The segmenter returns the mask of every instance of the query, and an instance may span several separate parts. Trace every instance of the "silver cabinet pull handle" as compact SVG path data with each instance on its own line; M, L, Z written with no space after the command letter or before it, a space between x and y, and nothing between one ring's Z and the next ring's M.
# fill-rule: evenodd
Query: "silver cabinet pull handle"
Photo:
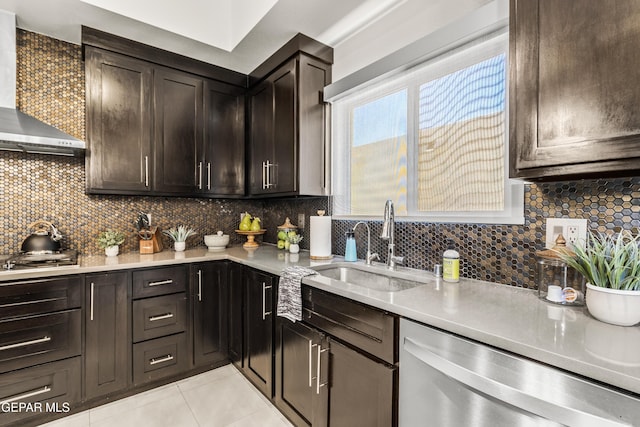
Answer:
M91 282L90 295L90 320L93 321L94 319L94 290L95 286L94 282Z
M263 282L262 285L262 319L265 320L267 316L271 314L271 311L267 312L266 309L266 290L272 288L272 286L266 286L265 282Z
M316 344L312 344L312 340L308 340L309 348L309 360L308 358L309 366L309 386L311 389L312 385L313 379L316 379L316 377L313 377L312 370L312 364L313 360L312 353L313 348L319 346Z
M149 157L147 156L145 156L145 172L144 170L145 176L145 187L149 187Z
M0 351L32 345L51 341L51 337L47 336L44 336L44 337L27 341L12 344L6 345L0 347Z
M316 394L320 394L320 388L326 385L328 384L326 383L321 383L321 354L328 351L329 350L328 348L324 349L323 350L321 346L319 343L317 353L317 357L316 388Z
M202 271L200 270L199 269L197 273L198 277L198 292L197 297L198 295L198 301L202 301Z
M167 319L175 317L173 313L167 313L165 314L155 316L151 316L147 319L151 322Z
M148 285L150 287L163 285L172 284L173 282L174 281L170 279L168 280L159 281L153 282L149 282Z
M426 348L405 336L403 350L412 355L422 362L445 375L457 381L464 386L482 393L498 401L504 402L514 407L565 425L599 426L615 427L628 426L629 424L619 422L574 408L552 402L528 393L523 389L518 389L494 380L476 372L471 368L462 366L448 360L430 351Z
M198 189L202 190L202 178L203 180L202 172L203 162L199 162L198 165Z
M169 361L173 360L174 358L171 354L167 354L167 355L157 358L152 358L149 360L149 364L152 365Z
M262 161L262 188L265 189L267 188L267 166L267 162Z
M207 164L207 190L210 190L211 188L211 164L209 161Z
M40 389L35 390L19 395L8 398L4 400L0 401L0 405L1 405L28 398L31 397L50 392L52 390L50 386L47 385Z
M266 165L266 187L267 189L271 187L271 179L270 172L271 164L269 160L267 160Z

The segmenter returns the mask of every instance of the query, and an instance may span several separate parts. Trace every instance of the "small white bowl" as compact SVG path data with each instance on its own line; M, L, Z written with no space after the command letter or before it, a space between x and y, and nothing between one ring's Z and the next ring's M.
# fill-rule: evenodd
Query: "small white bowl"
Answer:
M207 235L204 236L204 241L206 246L208 247L209 251L219 251L224 250L226 246L229 242L229 235L224 235L222 231L218 231L217 234Z

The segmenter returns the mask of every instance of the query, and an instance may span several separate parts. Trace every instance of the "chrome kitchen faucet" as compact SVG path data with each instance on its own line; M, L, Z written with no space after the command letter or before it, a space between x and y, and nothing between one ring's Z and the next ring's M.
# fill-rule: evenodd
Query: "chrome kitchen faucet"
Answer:
M380 238L383 240L388 240L388 245L387 258L386 263L389 270L396 270L396 264L404 264L404 257L394 255L394 245L395 223L393 203L392 200L387 200L385 205L382 230Z
M370 248L370 228L369 226L366 222L362 221L358 221L353 228L354 233L359 224L361 224L365 225L367 229L367 250L365 259L366 265L371 265L372 261L375 259L380 259L378 254L376 253L371 253Z

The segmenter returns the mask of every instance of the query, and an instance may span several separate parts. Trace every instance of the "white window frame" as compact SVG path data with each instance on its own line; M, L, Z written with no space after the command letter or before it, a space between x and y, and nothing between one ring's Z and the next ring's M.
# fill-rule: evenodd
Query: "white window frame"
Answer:
M409 168L407 175L407 203L408 215L404 216L395 215L398 221L457 223L509 224L524 224L524 182L508 178L509 165L508 98L508 32L504 29L497 32L477 39L462 46L439 55L389 78L359 88L333 102L332 113L332 216L337 219L357 220L362 219L380 219L376 216L349 215L345 210L350 206L349 193L350 167L350 115L354 108L405 88L408 92L407 129L407 156ZM467 67L500 54L505 54L505 87L504 136L504 209L500 211L488 211L418 212L417 207L417 197L418 183L417 177L418 159L416 155L418 127L415 122L418 118L419 108L418 94L420 85L461 68ZM381 216L385 206L380 206Z

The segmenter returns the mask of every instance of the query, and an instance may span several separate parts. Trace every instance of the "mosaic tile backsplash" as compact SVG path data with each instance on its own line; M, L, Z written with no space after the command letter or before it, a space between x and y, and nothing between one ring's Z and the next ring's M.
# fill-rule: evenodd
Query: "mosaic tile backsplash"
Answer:
M305 216L302 249L309 249L309 217L319 209L330 211L330 201L327 197L278 200L242 200L86 195L84 159L37 155L0 151L0 254L14 252L30 231L26 226L41 218L55 223L64 235L64 246L78 249L82 254L98 254L102 252L95 243L97 233L109 227L130 232L121 251L138 250L132 222L139 210L150 213L154 223L164 228L186 223L197 230L198 235L188 240L187 247L203 246L202 236L220 230L231 235L231 244L239 244L245 239L233 233L243 211L261 217L267 232L262 238L264 242L276 243L276 228L288 216L297 225L299 213ZM634 229L640 226L640 177L625 179L579 181L545 184L526 184L525 189L525 222L524 226L469 224L440 224L416 222L398 222L396 228L396 253L405 257L407 266L429 270L439 263L448 239L453 239L461 256L461 276L518 286L534 288L535 252L544 246L545 219L551 217L587 218L591 230ZM84 73L80 47L26 31L18 30L17 101L19 108L79 138L84 138ZM356 221L333 220L333 253L344 254L344 234ZM378 238L383 222L370 220L373 251L385 256L387 246ZM366 229L358 227L357 238L359 258L363 258L366 250Z

